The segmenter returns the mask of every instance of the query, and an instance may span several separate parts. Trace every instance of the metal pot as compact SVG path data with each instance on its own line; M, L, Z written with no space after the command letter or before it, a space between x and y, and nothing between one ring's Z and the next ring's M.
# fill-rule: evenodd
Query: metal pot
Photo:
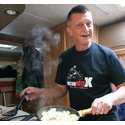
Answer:
M80 117L84 117L87 113L88 114L92 112L92 109L91 108L78 111L72 108L71 108L64 106L60 106L56 105L54 106L49 106L42 108L38 111L36 115L37 115L38 120L41 120L42 116L42 114L44 111L48 111L52 108L56 108L56 111L61 111L59 112L68 111L71 113L69 114L74 114L79 117L78 118L76 121L78 121Z

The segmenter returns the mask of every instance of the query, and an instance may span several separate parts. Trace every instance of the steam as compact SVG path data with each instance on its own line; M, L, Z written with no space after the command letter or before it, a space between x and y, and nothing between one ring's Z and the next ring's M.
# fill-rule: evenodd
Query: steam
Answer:
M58 33L54 34L53 31L46 27L41 27L40 25L36 25L31 31L28 32L31 33L27 36L25 42L26 46L31 46L33 49L34 51L36 47L37 51L38 50L41 56L42 59L43 55L45 56L45 60L49 60L48 61L44 61L47 63L43 66L45 66L46 71L44 71L44 75L47 76L51 75L52 72L55 66L57 66L58 62L58 60L55 60L47 53L51 51L51 47L53 46L57 48L58 48L58 45L60 41L60 34Z
M52 74L53 71L54 73L55 68L58 64L58 60L54 60L48 53L51 51L51 47L53 46L57 48L58 48L58 45L60 41L60 35L58 33L54 34L53 31L46 27L43 27L39 25L36 25L30 32L29 30L29 34L25 39L25 47L30 46L32 49L34 53L34 56L36 56L35 51L36 53L35 49L37 49L39 51L41 59L42 59L44 55L44 57L45 65L43 61L43 64L46 70L44 70L44 74L43 75L47 77ZM44 101L44 99L40 99L38 102L38 105L39 105L36 109L36 110L41 107L42 107L46 104L50 104L49 105L53 102L52 101L51 99L46 99L46 97ZM45 79L47 80L46 88L50 88L52 87L51 82L49 78ZM36 65L34 64L36 63L37 66L39 66L37 62L35 62L32 64ZM37 102L33 101L36 103L37 103ZM33 60L36 61L38 60Z
M59 41L60 43L60 35L58 33L56 34L53 33L53 31L46 27L41 27L40 25L36 25L30 32L29 30L30 35L26 38L31 45L35 44L36 49L37 47L44 50L45 53L50 51L50 47L53 46L59 47L58 46Z

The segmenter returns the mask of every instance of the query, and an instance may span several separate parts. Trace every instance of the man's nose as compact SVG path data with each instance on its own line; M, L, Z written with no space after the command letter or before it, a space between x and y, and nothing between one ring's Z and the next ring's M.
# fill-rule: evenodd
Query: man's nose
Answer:
M88 27L85 23L85 25L83 25L83 30L84 32L88 32L89 30L88 31Z

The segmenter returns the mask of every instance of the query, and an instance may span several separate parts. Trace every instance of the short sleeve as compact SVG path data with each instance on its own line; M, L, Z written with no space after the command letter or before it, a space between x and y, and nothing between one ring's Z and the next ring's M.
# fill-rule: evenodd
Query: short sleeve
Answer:
M119 59L113 51L109 57L110 63L109 69L110 67L110 81L116 85L117 86L124 82L125 82L125 69L123 65L122 64Z
M66 85L66 84L63 79L64 70L63 69L63 55L61 54L59 58L59 60L57 70L55 81L57 83L61 85Z

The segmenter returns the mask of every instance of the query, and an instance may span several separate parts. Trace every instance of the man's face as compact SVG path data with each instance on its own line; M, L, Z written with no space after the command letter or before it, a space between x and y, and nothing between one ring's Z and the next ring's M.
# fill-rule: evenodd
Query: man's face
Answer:
M90 12L85 12L87 13L73 13L71 16L70 28L69 26L68 29L70 30L67 30L70 36L73 36L76 43L77 46L77 44L80 45L86 45L91 42L92 37L93 33L93 25L92 16Z

